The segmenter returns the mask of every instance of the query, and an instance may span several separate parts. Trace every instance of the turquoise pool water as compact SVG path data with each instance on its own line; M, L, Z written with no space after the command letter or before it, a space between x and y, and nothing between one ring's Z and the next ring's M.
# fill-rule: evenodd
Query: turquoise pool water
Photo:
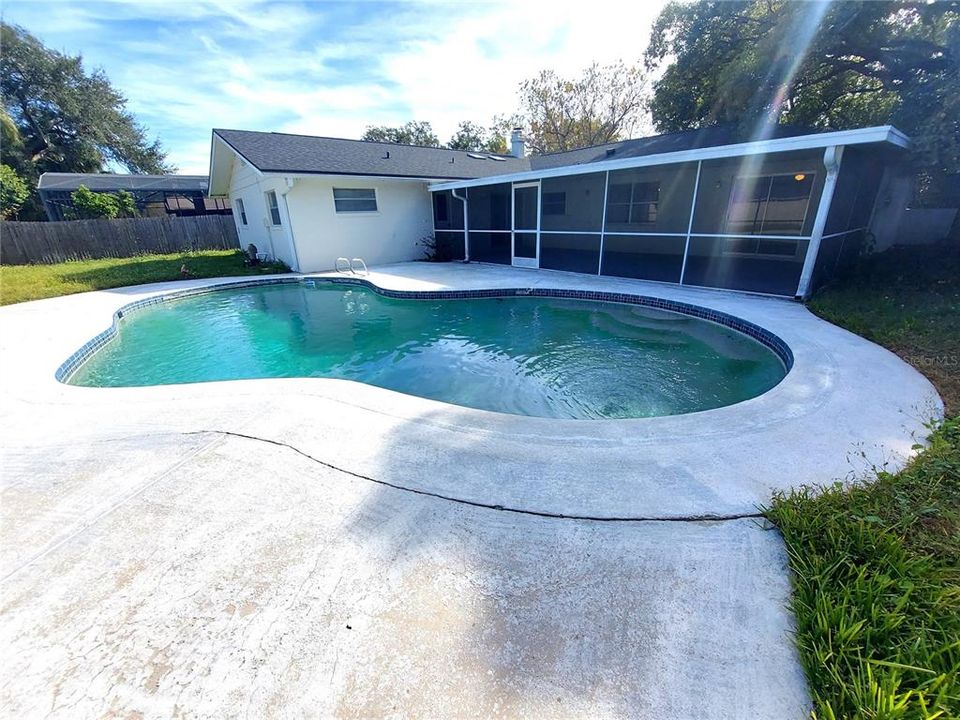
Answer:
M766 346L730 328L681 314L631 305L533 297L417 300L387 298L358 286L283 284L218 291L150 306L122 319L117 336L79 368L68 382L86 386L143 386L251 378L312 377L348 379L466 407L524 415L558 418L631 418L678 414L728 405L759 395L777 384L786 372L781 360Z

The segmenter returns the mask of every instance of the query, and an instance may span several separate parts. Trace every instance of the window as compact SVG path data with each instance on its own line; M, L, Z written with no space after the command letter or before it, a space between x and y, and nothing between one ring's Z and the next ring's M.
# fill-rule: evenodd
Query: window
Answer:
M731 190L726 222L726 232L733 234L756 235L802 235L815 175L810 172L796 172L791 174L736 178Z
M241 220L242 225L247 226L248 222L243 201L241 198L237 198L234 200L234 204Z
M638 182L614 184L610 184L608 191L607 210L607 219L608 223L647 225L655 223L657 219L660 191L660 182Z
M378 211L375 189L355 189L333 188L333 193L336 213L374 212Z
M271 222L272 225L277 226L281 225L281 218L278 203L278 199L275 191L272 190L265 193L265 196Z
M542 214L546 215L561 216L566 214L566 192L544 192L542 198Z

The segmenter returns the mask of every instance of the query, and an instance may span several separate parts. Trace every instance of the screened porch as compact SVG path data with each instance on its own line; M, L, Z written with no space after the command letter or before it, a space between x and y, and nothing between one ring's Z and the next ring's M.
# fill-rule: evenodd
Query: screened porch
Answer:
M842 165L824 197L827 170L823 149L733 157L594 172L585 172L512 182L495 182L433 192L434 231L439 250L449 258L748 291L792 297L800 293L800 283L822 197L825 203L819 229L822 244L810 283L821 284L857 255L867 229L884 165L866 148L846 147Z

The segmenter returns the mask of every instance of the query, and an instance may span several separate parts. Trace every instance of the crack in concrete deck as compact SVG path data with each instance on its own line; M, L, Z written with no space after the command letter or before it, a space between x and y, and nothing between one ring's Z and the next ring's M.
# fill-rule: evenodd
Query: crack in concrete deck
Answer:
M762 512L748 513L722 514L710 513L682 516L597 516L546 512L473 501L402 485L355 472L332 463L319 459L289 443L259 436L224 430L199 430L183 433L187 435L215 434L246 439L286 448L317 464L361 480L392 488L396 490L415 494L473 507L546 518L600 522L690 522L725 521L764 517Z

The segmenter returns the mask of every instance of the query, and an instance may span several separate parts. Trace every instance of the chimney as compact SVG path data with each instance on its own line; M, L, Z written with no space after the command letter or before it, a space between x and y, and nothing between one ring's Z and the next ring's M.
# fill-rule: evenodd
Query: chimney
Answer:
M510 141L511 139L511 154L516 157L525 157L525 143L522 134L522 128L517 127L512 130Z

